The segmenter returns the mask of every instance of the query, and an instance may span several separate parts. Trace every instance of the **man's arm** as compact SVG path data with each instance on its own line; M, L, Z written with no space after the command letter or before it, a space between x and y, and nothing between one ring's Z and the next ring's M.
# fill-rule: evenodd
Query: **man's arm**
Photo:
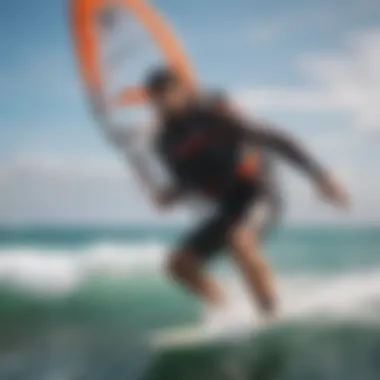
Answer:
M271 149L286 159L304 172L313 180L318 183L324 180L328 174L324 168L308 151L299 141L267 122L253 120L255 121L242 121L238 127L240 133L246 141L251 142L253 145L265 147Z
M255 146L263 146L272 149L306 172L309 176L318 181L325 175L325 171L309 153L294 139L282 132L276 127L268 122L244 118L238 110L225 94L221 93L214 93L210 98L209 103L212 109L221 119L221 124L233 134L238 133L245 141L250 142Z
M172 173L170 173L170 159L167 155L165 150L162 145L160 134L156 134L154 139L152 139L150 148L154 153L158 162L160 162L161 166L164 171L165 184L161 183L161 185L155 192L153 198L155 205L161 208L167 208L173 206L177 203L184 199L188 194L188 189L183 186L175 181L173 177Z
M349 197L346 190L334 177L331 173L327 170L297 141L283 132L281 132L275 127L265 122L251 121L250 123L246 122L242 122L238 128L246 140L256 144L273 149L292 163L297 166L309 176L317 187L320 193L324 199L338 206L345 208L349 206Z
M348 206L349 202L349 198L345 188L340 185L334 178L302 145L292 137L281 131L275 126L265 121L249 120L242 118L236 110L226 107L224 113L221 107L218 112L222 117L224 121L224 126L233 133L237 133L246 141L254 146L259 146L269 148L276 152L306 173L313 181L317 186L323 197L329 201L341 206Z

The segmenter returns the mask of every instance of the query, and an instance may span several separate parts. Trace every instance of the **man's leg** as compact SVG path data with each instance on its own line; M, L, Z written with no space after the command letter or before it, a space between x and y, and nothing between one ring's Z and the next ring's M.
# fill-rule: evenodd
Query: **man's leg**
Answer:
M280 209L278 204L271 199L261 200L255 199L250 206L244 218L240 221L231 225L229 235L229 246L240 269L247 283L252 296L258 301L261 308L269 317L274 317L276 313L277 303L277 297L275 289L274 280L271 269L261 254L261 242L271 226L273 226L278 218Z
M269 317L275 317L277 300L274 283L274 279L271 271L265 260L261 257L260 248L260 243L256 233L252 233L252 229L248 226L240 225L231 229L229 243L231 249L237 264L243 275L252 296L258 303L264 313Z
M225 239L225 227L219 215L215 216L207 220L188 236L179 249L171 256L168 267L169 272L174 279L179 282L192 292L201 297L208 302L217 305L225 304L225 296L219 284L204 271L204 263L210 260L215 253L222 247Z
M222 290L217 282L203 271L203 266L201 260L193 252L188 249L184 249L175 252L170 259L168 267L169 273L173 279L174 279L191 292L199 296L209 303L216 305L223 305L225 298Z

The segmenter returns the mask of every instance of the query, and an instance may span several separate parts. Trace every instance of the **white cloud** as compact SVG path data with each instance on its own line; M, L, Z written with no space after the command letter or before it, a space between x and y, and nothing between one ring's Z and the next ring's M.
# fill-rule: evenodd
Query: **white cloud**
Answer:
M135 182L129 180L122 165L97 162L81 159L60 159L49 157L39 157L35 156L4 163L0 166L0 223L7 224L49 223L53 222L58 223L176 223L187 220L187 214L184 210L161 217L151 206L148 196ZM337 212L328 206L321 205L308 181L299 179L287 170L284 185L286 185L285 198L289 204L287 220L293 223L338 222L342 223L379 222L380 200L377 195L380 191L380 183L369 169L364 171L358 163L342 160L338 165L339 173L353 196L355 209L349 214Z
M320 6L312 8L309 3L306 8L299 7L296 9L290 9L285 11L281 7L281 11L255 23L254 26L250 26L245 33L251 43L258 44L274 41L278 41L279 39L288 38L291 33L296 32L298 33L306 28L318 27L319 28L322 23L325 27L327 23L336 25L336 18L330 8L324 8Z
M135 204L144 205L143 200L139 199L139 194L134 185L133 181L129 181L122 166L115 161L115 165L79 158L33 157L20 158L4 163L0 167L0 223L12 224L35 223L49 223L53 221L58 223L115 222L126 220L131 216L137 217L139 212L147 214L145 207L136 207Z
M357 20L362 15L367 16L379 10L379 5L377 0L336 0L332 2L304 2L304 4L295 4L297 6L273 7L272 12L266 16L262 17L249 25L244 32L245 34L244 40L248 39L251 43L256 44L271 42L277 42L285 39L288 41L291 36L306 32L314 31L319 33L323 27L323 32L328 31L333 34L340 33L346 29L347 24L351 21Z
M380 130L380 110L378 98L380 91L380 51L378 47L380 40L380 29L351 34L347 39L344 49L339 52L309 54L301 56L298 61L301 70L310 78L311 85L300 87L270 87L241 91L236 94L237 100L243 105L254 110L267 110L316 111L336 112L353 117L354 123L356 127L366 131Z
M112 224L165 222L173 224L173 217L176 222L187 219L182 210L166 217L164 221L151 206L148 192L135 181L128 167L115 160L111 162L96 161L83 158L60 158L52 156L30 156L11 160L0 164L0 224L13 225L36 223L44 224L57 223Z
M300 113L314 112L320 115L339 115L349 122L345 128L315 131L305 139L326 165L331 165L332 169L337 172L347 186L353 200L353 211L348 214L337 213L327 207L320 207L305 183L298 181L291 175L286 175L287 198L290 204L290 219L299 221L306 220L320 221L359 222L367 223L379 221L380 201L378 195L380 191L380 182L377 175L376 161L380 156L372 156L373 150L370 145L374 140L369 140L368 136L374 137L373 132L380 132L380 110L378 98L380 91L380 52L378 48L380 41L380 29L351 33L347 37L344 45L340 51L305 54L299 57L297 64L310 82L305 86L275 87L265 87L236 92L236 100L250 111L266 113L268 111L287 111L295 121Z
M49 156L33 156L29 157L18 157L6 162L0 163L0 187L15 181L28 178L45 178L55 179L64 182L90 179L105 180L110 180L126 178L126 174L121 165L104 162L98 162L80 157L72 157L68 158Z

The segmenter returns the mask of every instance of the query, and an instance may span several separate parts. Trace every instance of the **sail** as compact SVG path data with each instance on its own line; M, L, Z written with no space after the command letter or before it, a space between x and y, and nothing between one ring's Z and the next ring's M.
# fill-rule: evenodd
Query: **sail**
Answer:
M71 19L76 51L81 75L93 105L99 113L107 110L109 115L128 107L144 106L146 100L144 92L141 86L141 82L147 70L160 64L168 65L179 73L189 86L194 86L195 81L193 72L188 59L175 34L157 10L143 0L72 0L71 7Z

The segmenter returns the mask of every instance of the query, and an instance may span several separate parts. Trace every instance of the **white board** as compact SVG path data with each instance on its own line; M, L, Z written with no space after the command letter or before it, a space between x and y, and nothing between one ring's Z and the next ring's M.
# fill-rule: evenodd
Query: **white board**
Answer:
M155 348L162 349L194 347L201 345L210 344L237 339L251 335L256 331L261 331L282 321L277 321L275 322L247 325L239 327L237 326L229 328L215 330L201 326L189 326L158 331L150 337L150 344Z

